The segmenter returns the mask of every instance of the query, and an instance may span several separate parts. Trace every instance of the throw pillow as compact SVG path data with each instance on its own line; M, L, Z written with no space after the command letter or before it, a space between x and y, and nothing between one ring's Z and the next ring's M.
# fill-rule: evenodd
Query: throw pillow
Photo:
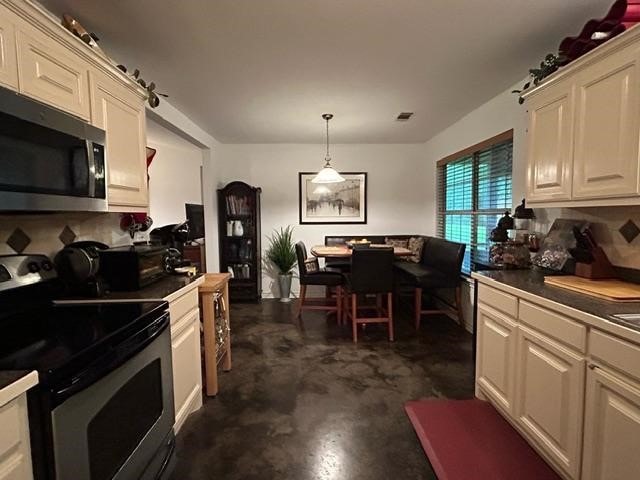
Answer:
M420 237L411 237L408 241L408 248L412 253L410 256L402 257L402 259L409 262L418 263L421 261L422 252L424 243L424 238Z
M309 257L311 258L308 258L304 261L306 273L313 273L319 271L319 264L318 259L314 257Z
M407 239L396 239L388 237L385 237L385 244L393 246L394 248L398 247L399 248L408 248L408 244L409 240Z

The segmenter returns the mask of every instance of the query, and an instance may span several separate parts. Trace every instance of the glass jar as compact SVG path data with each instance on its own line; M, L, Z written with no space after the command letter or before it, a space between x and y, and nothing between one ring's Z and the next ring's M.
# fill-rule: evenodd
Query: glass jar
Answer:
M530 265L530 255L528 247L522 242L509 241L495 243L490 247L489 258L491 263L497 266L508 268L528 268Z

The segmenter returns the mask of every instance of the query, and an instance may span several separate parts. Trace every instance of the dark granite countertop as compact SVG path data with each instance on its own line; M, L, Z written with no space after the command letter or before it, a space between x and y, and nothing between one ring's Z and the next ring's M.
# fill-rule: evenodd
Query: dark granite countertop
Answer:
M1 390L19 380L31 372L28 370L0 370L0 390Z
M599 317L609 322L640 332L640 323L633 323L610 317L614 314L621 314L640 313L640 302L613 302L561 288L545 284L544 277L549 273L538 269L525 270L485 271L475 272L475 276L482 276L517 289L592 315Z
M85 298L75 297L58 299L55 303L74 303L78 302L87 303L94 302L98 303L108 301L153 301L162 300L177 291L201 279L205 274L199 274L191 277L184 275L168 275L157 281L137 291L119 291L109 292L98 298Z

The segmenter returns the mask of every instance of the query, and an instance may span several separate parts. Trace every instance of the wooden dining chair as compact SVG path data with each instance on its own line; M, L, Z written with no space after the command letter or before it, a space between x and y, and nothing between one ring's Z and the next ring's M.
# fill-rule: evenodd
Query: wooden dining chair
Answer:
M336 311L337 323L342 325L342 314L343 306L342 297L343 293L344 277L340 272L327 270L319 267L318 262L316 258L308 258L305 244L299 241L295 246L298 263L300 287L300 292L299 303L296 317L300 317L303 310L315 310ZM307 287L311 285L323 286L328 288L335 287L335 303L332 302L332 298L306 299Z
M354 249L351 258L351 273L347 276L345 301L346 305L345 312L352 325L353 342L357 344L358 336L358 325L364 325L372 323L387 323L389 341L394 341L393 312L393 270L394 252L393 247L383 248ZM363 298L369 295L376 295L376 306L359 305L359 297ZM370 312L375 311L375 316L362 316L360 312ZM386 295L386 302L383 300Z

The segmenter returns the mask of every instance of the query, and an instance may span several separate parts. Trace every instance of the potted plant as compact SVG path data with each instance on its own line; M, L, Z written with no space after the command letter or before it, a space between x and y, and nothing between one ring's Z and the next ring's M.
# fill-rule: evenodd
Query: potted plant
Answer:
M270 244L266 252L267 259L278 269L278 279L280 291L280 302L290 302L290 295L292 275L292 271L296 264L297 260L294 244L292 240L293 228L290 224L289 226L275 230L273 234L269 239Z

